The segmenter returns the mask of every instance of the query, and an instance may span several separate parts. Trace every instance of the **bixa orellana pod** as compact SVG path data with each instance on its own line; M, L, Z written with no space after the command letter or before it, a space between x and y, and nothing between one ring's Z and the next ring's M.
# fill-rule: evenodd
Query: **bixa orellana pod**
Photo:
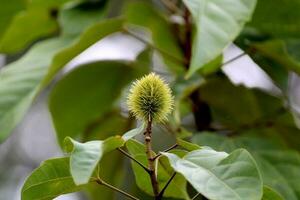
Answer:
M140 79L135 81L132 85L130 89L127 101L128 106L130 111L136 118L144 121L148 121L150 120L154 122L159 123L163 122L167 120L167 116L171 113L173 105L174 100L172 95L171 90L167 83L157 75L155 73L151 73L145 76Z

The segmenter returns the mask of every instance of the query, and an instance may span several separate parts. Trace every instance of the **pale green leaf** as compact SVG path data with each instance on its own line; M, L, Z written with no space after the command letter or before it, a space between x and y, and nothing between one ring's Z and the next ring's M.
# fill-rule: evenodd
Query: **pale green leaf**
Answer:
M21 199L24 200L52 200L60 195L75 192L81 190L82 186L80 187L75 185L71 176L69 168L69 158L59 158L47 160L42 163L40 167L33 171L30 176L26 179L25 183L22 188Z
M123 146L124 140L119 136L111 137L103 141L97 140L99 141L90 141L85 143L81 143L74 140L69 137L65 140L66 147L68 152L71 152L70 157L70 168L71 174L76 185L80 185L88 183L97 165L100 161L104 154L109 152L119 147Z
M186 154L182 159L171 153L163 153L163 155L167 156L174 170L182 174L192 185L200 193L210 199L219 200L261 200L262 194L262 181L258 170L255 161L247 151L242 149L234 151L229 155L224 152L217 152L211 149L203 149L199 150L196 150Z
M192 151L197 150L202 148L196 144L191 143L186 141L179 138L175 139L177 140L178 147L179 146L189 151Z
M278 193L286 200L296 200L300 198L299 183L300 185L300 156L298 152L294 151L289 151L282 149L279 144L275 142L270 139L265 139L257 137L244 136L227 138L223 136L211 134L199 134L194 137L193 141L200 145L207 145L211 146L220 150L225 150L228 152L238 148L246 148L253 156L256 161L262 176L264 184L269 187L273 190Z
M221 54L224 49L237 37L246 22L250 20L256 4L256 0L205 0L201 1L197 0L185 0L183 1L190 11L195 22L196 30L192 50L192 58L189 70L187 75L188 77Z
M130 130L127 132L122 136L123 140L128 141L130 139L134 138L135 136L140 134L143 133L143 132L145 128L145 124L143 123L142 125L137 128Z

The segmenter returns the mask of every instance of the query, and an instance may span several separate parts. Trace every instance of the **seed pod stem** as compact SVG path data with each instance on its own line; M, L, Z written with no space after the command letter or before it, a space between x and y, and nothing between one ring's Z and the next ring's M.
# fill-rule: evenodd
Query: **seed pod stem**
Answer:
M156 199L157 200L159 200L159 196L158 198L159 192L158 182L157 180L155 166L155 160L153 159L152 148L151 140L152 134L152 119L150 115L149 116L145 133L145 139L146 153L148 161L149 173L153 190L154 195Z

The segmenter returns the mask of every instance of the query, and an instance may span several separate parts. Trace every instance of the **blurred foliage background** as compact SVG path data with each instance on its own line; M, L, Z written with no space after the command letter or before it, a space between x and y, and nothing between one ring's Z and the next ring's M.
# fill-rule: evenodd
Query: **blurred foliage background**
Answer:
M211 1L225 10L213 9L204 14L197 6L192 7L196 0L191 0L189 9L179 0L11 0L0 0L0 51L1 55L0 88L0 200L19 199L21 187L27 175L45 159L62 155L61 144L67 135L82 141L101 139L114 135L121 135L136 125L124 104L129 83L153 70L169 82L175 96L175 109L167 124L156 126L154 130L155 149L160 150L172 145L177 137L186 139L198 144L229 152L238 148L246 148L254 157L261 171L264 183L278 193L285 200L300 200L300 133L299 129L300 105L300 53L300 4L299 0ZM135 186L133 173L129 169L129 162L122 159L118 151L112 156L103 160L104 178L124 189L138 193L147 199L146 195ZM100 199L123 199L116 194L104 188L91 187L83 193L62 196L57 199ZM236 23L225 17L228 10ZM121 165L124 170L117 170ZM200 18L194 18L199 14Z

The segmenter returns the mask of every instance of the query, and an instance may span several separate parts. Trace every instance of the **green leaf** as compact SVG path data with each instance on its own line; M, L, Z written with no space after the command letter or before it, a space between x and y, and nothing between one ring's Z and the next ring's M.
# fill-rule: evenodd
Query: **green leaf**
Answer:
M300 25L300 15L298 11L300 8L300 2L297 0L259 0L256 7L251 23L248 25L255 28L262 33L275 37L299 37Z
M286 70L290 70L295 72L300 75L300 63L294 58L290 55L287 48L287 44L282 40L268 40L268 41L260 43L255 43L251 45L260 53L260 54L269 59L270 59L278 65L286 69ZM274 74L272 77L274 80Z
M40 167L33 171L31 175L27 178L23 186L21 196L21 200L52 200L60 195L75 192L81 190L83 186L76 186L73 181L72 177L69 170L69 158L59 158L55 159L51 159L43 162Z
M246 22L250 20L256 4L256 0L230 0L226 1L218 0L206 0L202 1L194 0L185 0L183 1L190 11L194 19L196 27L196 31L192 49L192 58L190 67L187 76L191 76L195 72L214 59L221 54L224 49L237 37Z
M143 132L145 128L145 124L143 123L142 125L137 128L131 130L127 132L122 136L123 140L128 141L128 140L133 138L137 135L143 133Z
M30 45L31 43L40 38L48 36L56 32L58 27L56 20L50 14L47 9L31 9L31 10L18 14L13 20L0 41L0 52L5 53L15 53Z
M113 152L104 155L100 162L100 175L101 179L106 180L112 185L116 186L114 187L122 188L124 182L129 180L125 180L126 176L123 166L124 166L124 156L117 151L113 151ZM99 185L95 184L89 184L87 188L87 192L90 200L99 200L99 196L102 199L108 200L112 199L116 199L118 196L117 192L110 190L105 187L99 187ZM128 169L127 167L126 170Z
M180 48L176 38L172 31L172 28L166 19L166 17L155 8L151 4L142 2L130 2L124 9L124 14L126 18L126 23L144 27L151 31L151 35L154 46L162 51L167 53L168 55L162 53L161 55L166 66L174 73L179 74L184 72L184 68L183 63L179 62L184 60L183 54ZM175 60L169 56L169 55L178 59Z
M283 200L283 199L280 194L279 194L270 188L266 186L264 186L263 195L263 196L262 200Z
M1 96L0 105L0 141L4 140L22 118L34 99L38 92L48 84L62 67L72 59L94 43L106 36L121 29L122 24L122 20L114 19L98 23L88 28L84 32L80 37L69 37L62 36L58 38L48 40L37 44L19 60L6 66L1 70L0 77L0 92Z
M6 29L9 25L14 16L20 11L24 9L26 5L25 6L25 1L21 0L14 0L10 1L3 1L1 2L0 13L0 39L4 33L5 33Z
M201 99L206 102L207 102L211 109L213 116L214 120L218 122L227 127L235 128L242 126L249 126L256 123L263 123L269 120L275 119L279 112L283 108L281 100L273 96L267 94L256 89L249 89L243 86L237 86L232 84L228 79L222 78L212 78L207 80L206 84L200 86ZM216 94L218 94L218 98L216 98Z
M84 143L80 143L74 140L69 137L66 138L65 143L67 151L71 152L70 159L70 168L71 174L76 185L80 185L88 183L97 165L100 161L103 155L119 147L123 146L124 140L119 136L111 137L103 141L97 140L99 141L91 141Z
M186 182L182 176L176 175L168 187L164 194L164 197L171 197L183 199L189 199L186 189ZM153 193L151 185L151 181L148 173L140 166L134 162L132 162L132 166L134 173L137 186L143 191L148 194L153 196ZM147 157L145 151L145 146L142 144L134 140L130 140L125 144L128 150L131 155L145 166L147 166L148 162ZM173 173L172 169L169 167L167 162L161 161L159 158L160 162L158 164L158 176L157 174L159 184L159 188L162 189L165 185Z
M197 150L202 148L196 144L191 143L186 141L179 138L177 138L177 144L181 147L189 151L192 151Z
M244 136L228 138L212 134L199 134L192 140L196 143L200 145L209 145L220 150L225 150L229 152L235 149L240 148L246 148L252 154L256 161L262 176L264 184L272 189L278 193L286 200L296 200L300 198L299 186L300 182L300 156L298 152L294 151L288 151L283 149L275 142L270 140L270 138L266 139L261 138L257 137Z
M57 134L58 141L62 143L65 137L68 136L73 137L82 136L88 125L111 111L123 88L133 79L139 75L138 71L129 63L117 61L100 61L98 62L90 63L77 68L68 74L56 84L52 91L50 98L49 107ZM123 76L125 72L127 76Z
M15 53L27 47L32 43L39 39L52 35L58 32L59 27L54 13L58 11L62 5L71 0L59 0L55 1L51 0L34 0L27 3L26 10L17 13L10 22L8 27L6 28L2 38L0 36L0 52L7 53ZM13 4L12 2L9 3Z
M240 149L233 152L229 155L224 152L217 152L211 149L200 149L202 150L197 150L187 153L182 159L171 153L163 153L163 155L167 156L174 170L182 174L192 185L196 190L209 199L220 200L261 200L262 194L262 181L255 162L251 155L246 150Z

